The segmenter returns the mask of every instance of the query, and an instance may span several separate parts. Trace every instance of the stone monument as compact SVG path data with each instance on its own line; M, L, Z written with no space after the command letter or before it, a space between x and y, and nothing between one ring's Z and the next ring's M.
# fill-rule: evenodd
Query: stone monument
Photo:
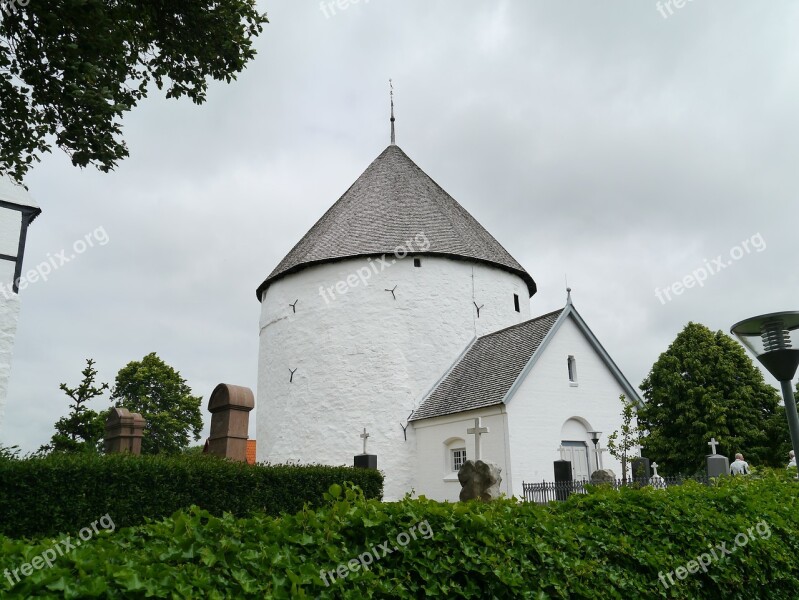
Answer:
M458 473L458 479L462 486L459 497L460 501L479 500L487 502L497 499L500 495L501 469L498 465L480 460L467 460L460 469Z
M136 455L141 454L141 444L146 421L139 413L130 413L128 409L122 408L113 408L107 418L105 426L104 447L106 454L127 452Z
M220 383L213 391L209 400L208 409L212 414L210 433L208 440L208 453L238 461L245 462L247 445L249 412L254 408L254 396L252 390L246 387Z
M645 457L637 457L632 459L631 464L632 480L639 482L648 482L650 478L650 460Z
M718 443L713 436L708 444L711 448L712 453L706 457L707 471L708 478L715 478L724 475L730 475L729 462L727 457L716 453L716 447Z
M354 456L354 467L358 468L377 469L377 455L367 453L367 441L370 436L364 427L363 432L360 436L363 440L363 453Z
M591 484L613 484L616 480L616 476L614 472L610 469L600 469L593 472L590 480Z

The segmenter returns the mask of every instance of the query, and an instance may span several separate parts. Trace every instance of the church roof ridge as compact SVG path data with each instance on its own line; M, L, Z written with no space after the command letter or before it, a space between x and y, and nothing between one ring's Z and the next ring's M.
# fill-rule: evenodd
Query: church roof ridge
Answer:
M415 163L398 145L390 144L381 153L296 244L256 290L260 301L262 293L273 281L310 265L352 258L393 253L398 248L405 248L409 254L430 254L477 261L493 265L516 274L524 280L531 296L536 292L536 285L532 277L478 221ZM421 234L426 238L426 248L406 248L406 244Z

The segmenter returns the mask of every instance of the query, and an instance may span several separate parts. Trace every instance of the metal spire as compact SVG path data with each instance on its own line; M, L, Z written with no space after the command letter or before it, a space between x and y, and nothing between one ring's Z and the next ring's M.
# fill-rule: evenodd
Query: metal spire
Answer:
M393 91L393 84L391 79L389 79L390 87L391 109L391 116L390 120L391 124L391 145L395 145L395 124L394 126L395 120L394 114Z

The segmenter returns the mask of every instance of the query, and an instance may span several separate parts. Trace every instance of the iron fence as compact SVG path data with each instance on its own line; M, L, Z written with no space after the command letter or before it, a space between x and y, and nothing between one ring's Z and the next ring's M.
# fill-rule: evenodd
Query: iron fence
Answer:
M564 501L572 494L585 494L587 485L598 485L587 480L574 480L559 482L523 483L523 492L525 501L543 504L553 501ZM682 484L687 481L693 481L707 485L709 479L705 476L685 477L681 476L659 477L640 478L623 480L619 479L601 483L601 485L608 485L616 489L627 486L635 488L650 487L661 489Z

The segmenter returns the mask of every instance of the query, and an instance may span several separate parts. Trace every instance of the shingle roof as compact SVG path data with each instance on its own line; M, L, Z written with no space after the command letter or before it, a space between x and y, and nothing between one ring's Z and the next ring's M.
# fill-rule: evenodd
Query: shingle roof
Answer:
M558 310L478 338L450 371L436 386L411 417L411 421L450 414L500 404L529 361L553 326L564 309Z
M274 280L312 264L359 256L371 256L393 253L397 247L407 247L407 242L422 234L430 243L426 251L419 247L419 241L411 245L412 253L435 254L489 263L517 274L526 282L531 297L536 291L535 282L519 263L459 204L427 175L397 145L390 145L376 158L356 181L316 223L283 259L257 290L258 298Z

